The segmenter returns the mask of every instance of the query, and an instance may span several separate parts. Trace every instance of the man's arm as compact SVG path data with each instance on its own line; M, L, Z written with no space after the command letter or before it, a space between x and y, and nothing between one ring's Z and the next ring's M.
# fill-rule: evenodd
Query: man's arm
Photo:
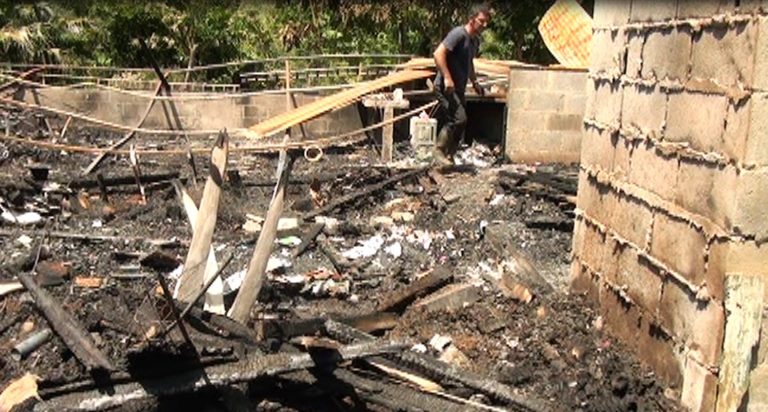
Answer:
M469 74L469 78L471 82L476 93L481 96L484 96L485 92L485 91L479 83L478 83L476 74L474 66L474 59L470 60Z
M442 73L444 81L444 88L446 93L450 93L454 91L455 86L447 63L448 55L449 50L447 48L444 43L440 43L440 44L437 48L433 54L436 65L438 69Z

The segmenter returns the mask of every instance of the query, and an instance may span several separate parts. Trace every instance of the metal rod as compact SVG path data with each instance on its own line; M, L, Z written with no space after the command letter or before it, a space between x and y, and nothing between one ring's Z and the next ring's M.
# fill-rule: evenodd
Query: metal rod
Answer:
M11 358L17 361L19 361L25 358L34 351L51 338L52 334L52 329L46 328L37 332L15 346L14 347L11 352Z

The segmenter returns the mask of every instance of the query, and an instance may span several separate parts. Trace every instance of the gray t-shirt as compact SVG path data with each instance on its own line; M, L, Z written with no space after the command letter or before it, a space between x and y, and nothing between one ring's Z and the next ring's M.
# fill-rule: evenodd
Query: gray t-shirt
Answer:
M442 43L448 51L447 56L447 62L450 73L455 85L455 90L461 94L464 94L469 76L470 66L479 49L479 39L471 37L463 26L458 26L451 30L442 41ZM442 73L438 70L435 82L437 88L442 90L444 82Z

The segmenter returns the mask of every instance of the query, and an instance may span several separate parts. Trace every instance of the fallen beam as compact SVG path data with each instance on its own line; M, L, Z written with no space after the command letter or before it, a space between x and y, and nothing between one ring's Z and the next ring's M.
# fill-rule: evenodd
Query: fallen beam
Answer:
M397 311L402 311L406 305L418 298L446 284L452 279L453 275L446 267L439 267L432 270L414 281L409 285L403 288L397 289L381 298L378 303L376 310L382 312L394 310Z
M151 174L143 174L141 178L143 183L155 183L169 181L179 178L180 174L177 170L172 172L162 172ZM133 174L129 176L122 176L102 177L101 181L105 187L117 186L135 184L135 178ZM98 178L96 179L84 179L72 181L67 185L69 188L76 189L86 189L98 187L101 185Z
M370 186L365 189L342 196L322 207L306 213L301 217L304 221L332 211L340 206L383 189L393 184L413 176L415 176L428 170L427 166L407 171L396 175L376 184Z
M96 346L76 319L65 310L49 293L42 289L28 273L20 272L16 276L32 296L37 308L41 311L53 329L80 362L90 370L97 369L110 370L114 369L110 361Z
M435 359L413 352L405 351L395 356L396 363L412 367L425 373L430 377L436 380L453 380L499 401L506 402L512 410L528 412L543 411L549 411L554 409L541 400L530 398L525 398L517 394L510 388L500 383ZM343 342L362 341L373 341L373 336L336 321L330 320L325 323L325 331L331 336Z
M71 393L46 400L34 406L36 411L64 410L73 411L94 411L110 409L130 402L193 392L206 387L228 385L250 381L265 376L271 376L317 366L333 365L343 361L389 353L399 352L408 347L407 343L391 341L379 342L375 341L339 347L338 351L328 351L313 353L290 354L282 353L265 355L261 354L248 355L245 359L232 363L206 367L190 371L109 386L81 392Z

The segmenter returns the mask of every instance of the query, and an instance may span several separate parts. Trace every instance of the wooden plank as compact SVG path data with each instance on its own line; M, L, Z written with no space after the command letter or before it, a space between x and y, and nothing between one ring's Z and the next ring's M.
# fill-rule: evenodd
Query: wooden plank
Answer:
M244 323L248 320L251 308L257 299L266 277L266 269L276 235L278 222L283 210L286 189L292 167L293 159L286 151L282 149L278 166L278 181L264 222L244 279L228 315L235 320ZM288 136L286 136L283 143L287 143Z
M212 245L211 244L209 251L204 274L204 282L208 283L209 281L213 282L206 292L204 307L206 311L222 315L225 313L225 309L223 299L223 283L217 274L219 268ZM194 201L184 188L179 180L175 180L173 184L179 199L186 213L190 225L193 232L195 227L199 213L196 205Z
M295 109L273 117L251 127L250 130L258 137L268 136L290 127L312 119L338 108L348 105L368 93L397 84L433 76L434 72L425 70L405 70L388 75L372 81L361 84L353 88L339 92Z
M222 191L223 179L226 167L228 151L228 138L225 132L221 132L212 152L210 164L210 175L205 185L198 216L196 220L191 244L184 265L184 272L179 280L178 293L178 299L187 302L194 297L204 284L204 274L217 217L220 196Z
M717 405L716 412L738 411L750 384L750 372L753 359L753 350L759 339L762 319L763 299L765 285L762 277L739 274L728 274L725 281L726 294L725 301L725 309L727 314L722 359L719 376Z

